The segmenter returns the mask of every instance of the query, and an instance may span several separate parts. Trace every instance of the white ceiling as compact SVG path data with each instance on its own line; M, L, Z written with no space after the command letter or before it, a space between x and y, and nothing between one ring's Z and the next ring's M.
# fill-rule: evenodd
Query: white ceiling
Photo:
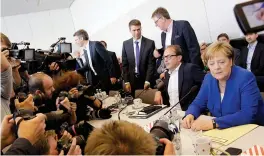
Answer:
M75 0L1 0L1 17L10 16L21 14L25 14L29 13L36 12L51 10L66 8L69 8L73 2Z

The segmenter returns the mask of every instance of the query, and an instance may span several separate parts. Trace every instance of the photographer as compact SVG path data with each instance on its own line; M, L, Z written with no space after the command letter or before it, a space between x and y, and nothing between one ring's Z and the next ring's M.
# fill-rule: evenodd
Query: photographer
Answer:
M6 115L11 113L9 107L10 100L13 86L12 79L12 70L11 66L3 52L1 52L1 122L3 118ZM11 44L9 40L5 35L1 33L1 51L5 48L7 48L11 46Z
M93 130L88 138L87 143L85 149L85 155L155 155L156 151L157 144L154 140L152 136L139 126L133 123L130 123L126 121L112 121L102 126L102 128ZM172 142L164 138L159 140L159 141L165 145L164 155L175 155L175 150Z
M2 150L9 145L12 144L12 145L9 149L5 154L8 155L26 155L33 154L37 155L38 154L37 149L33 147L33 146L43 134L44 134L46 125L45 124L45 119L46 119L45 115L41 114L37 114L36 117L30 120L24 120L20 117L17 117L14 122L14 120L11 115L9 115L5 116L2 122L1 129L1 150ZM15 121L16 122L17 129L17 134L18 138L16 140L15 133L13 130L13 128L15 125Z
M111 117L111 111L107 109L102 109L102 101L101 101L94 96L94 91L95 93L93 86L89 86L81 85L82 82L83 84L83 77L79 74L75 72L71 71L72 72L68 72L64 73L61 77L59 77L53 81L56 83L54 85L56 89L56 92L66 92L66 96L68 96L71 102L71 100L77 103L77 108L76 112L78 121L94 119L95 118L100 118L107 119Z
M69 123L72 124L76 123L76 112L75 112L77 108L76 103L70 102L68 98L67 98L60 100L58 96L59 95L54 93L55 90L53 86L53 81L51 77L43 73L36 73L30 76L28 87L29 85L29 91L35 98L34 103L37 108L38 108L38 112L45 113L51 113L55 110L57 112L53 114L61 114L61 119L62 117L63 119L62 115L70 117L69 118ZM60 125L54 125L55 127ZM60 111L58 113L58 110L62 110Z

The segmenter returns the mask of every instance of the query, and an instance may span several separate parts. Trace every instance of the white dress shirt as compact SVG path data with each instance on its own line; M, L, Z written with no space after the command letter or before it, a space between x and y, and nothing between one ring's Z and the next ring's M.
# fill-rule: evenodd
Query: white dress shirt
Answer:
M171 105L172 105L176 104L179 100L179 96L178 81L178 76L179 78L178 73L180 72L178 72L181 65L181 63L177 68L172 71L169 71L170 76L169 80L168 89L169 99L170 99L169 101ZM181 107L179 103L176 107L176 109L181 110Z
M251 65L252 59L256 46L258 42L256 41L253 43L248 45L248 49L247 62L246 61L247 66L247 70L250 71L251 71Z
M165 47L169 47L167 46L171 45L172 31L173 26L173 22L172 20L166 31L165 32L166 34Z
M139 52L141 47L142 36L139 38L141 39L135 40L133 37L133 46L134 50L135 64L135 73L139 73L139 71L137 71L137 67L136 54L136 43L135 43L137 40L139 48Z
M80 52L80 56L82 60L84 65L86 64L86 59L84 54L84 50L86 50L88 55L89 64L94 74L97 75L97 74L93 66L91 57L90 53L89 42L88 42L85 48L83 48L85 49Z

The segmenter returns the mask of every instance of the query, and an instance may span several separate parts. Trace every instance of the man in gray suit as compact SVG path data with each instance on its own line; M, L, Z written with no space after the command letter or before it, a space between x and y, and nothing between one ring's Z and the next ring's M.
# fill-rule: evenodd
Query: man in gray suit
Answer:
M141 23L138 19L134 19L129 22L129 28L131 35L132 33L132 38L123 42L122 57L122 67L123 75L125 83L125 91L127 92L131 92L133 96L135 90L138 89L147 89L153 84L154 80L155 60L153 54L154 48L155 50L155 45L154 41L146 38L141 35Z

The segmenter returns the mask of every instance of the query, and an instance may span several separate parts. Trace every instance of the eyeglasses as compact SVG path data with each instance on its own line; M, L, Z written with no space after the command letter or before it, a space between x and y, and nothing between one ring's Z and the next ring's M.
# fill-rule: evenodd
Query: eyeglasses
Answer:
M156 26L159 20L160 19L162 18L160 17L155 21L154 22Z
M161 57L163 58L164 61L165 59L169 60L174 56L179 56L177 55L169 55Z

